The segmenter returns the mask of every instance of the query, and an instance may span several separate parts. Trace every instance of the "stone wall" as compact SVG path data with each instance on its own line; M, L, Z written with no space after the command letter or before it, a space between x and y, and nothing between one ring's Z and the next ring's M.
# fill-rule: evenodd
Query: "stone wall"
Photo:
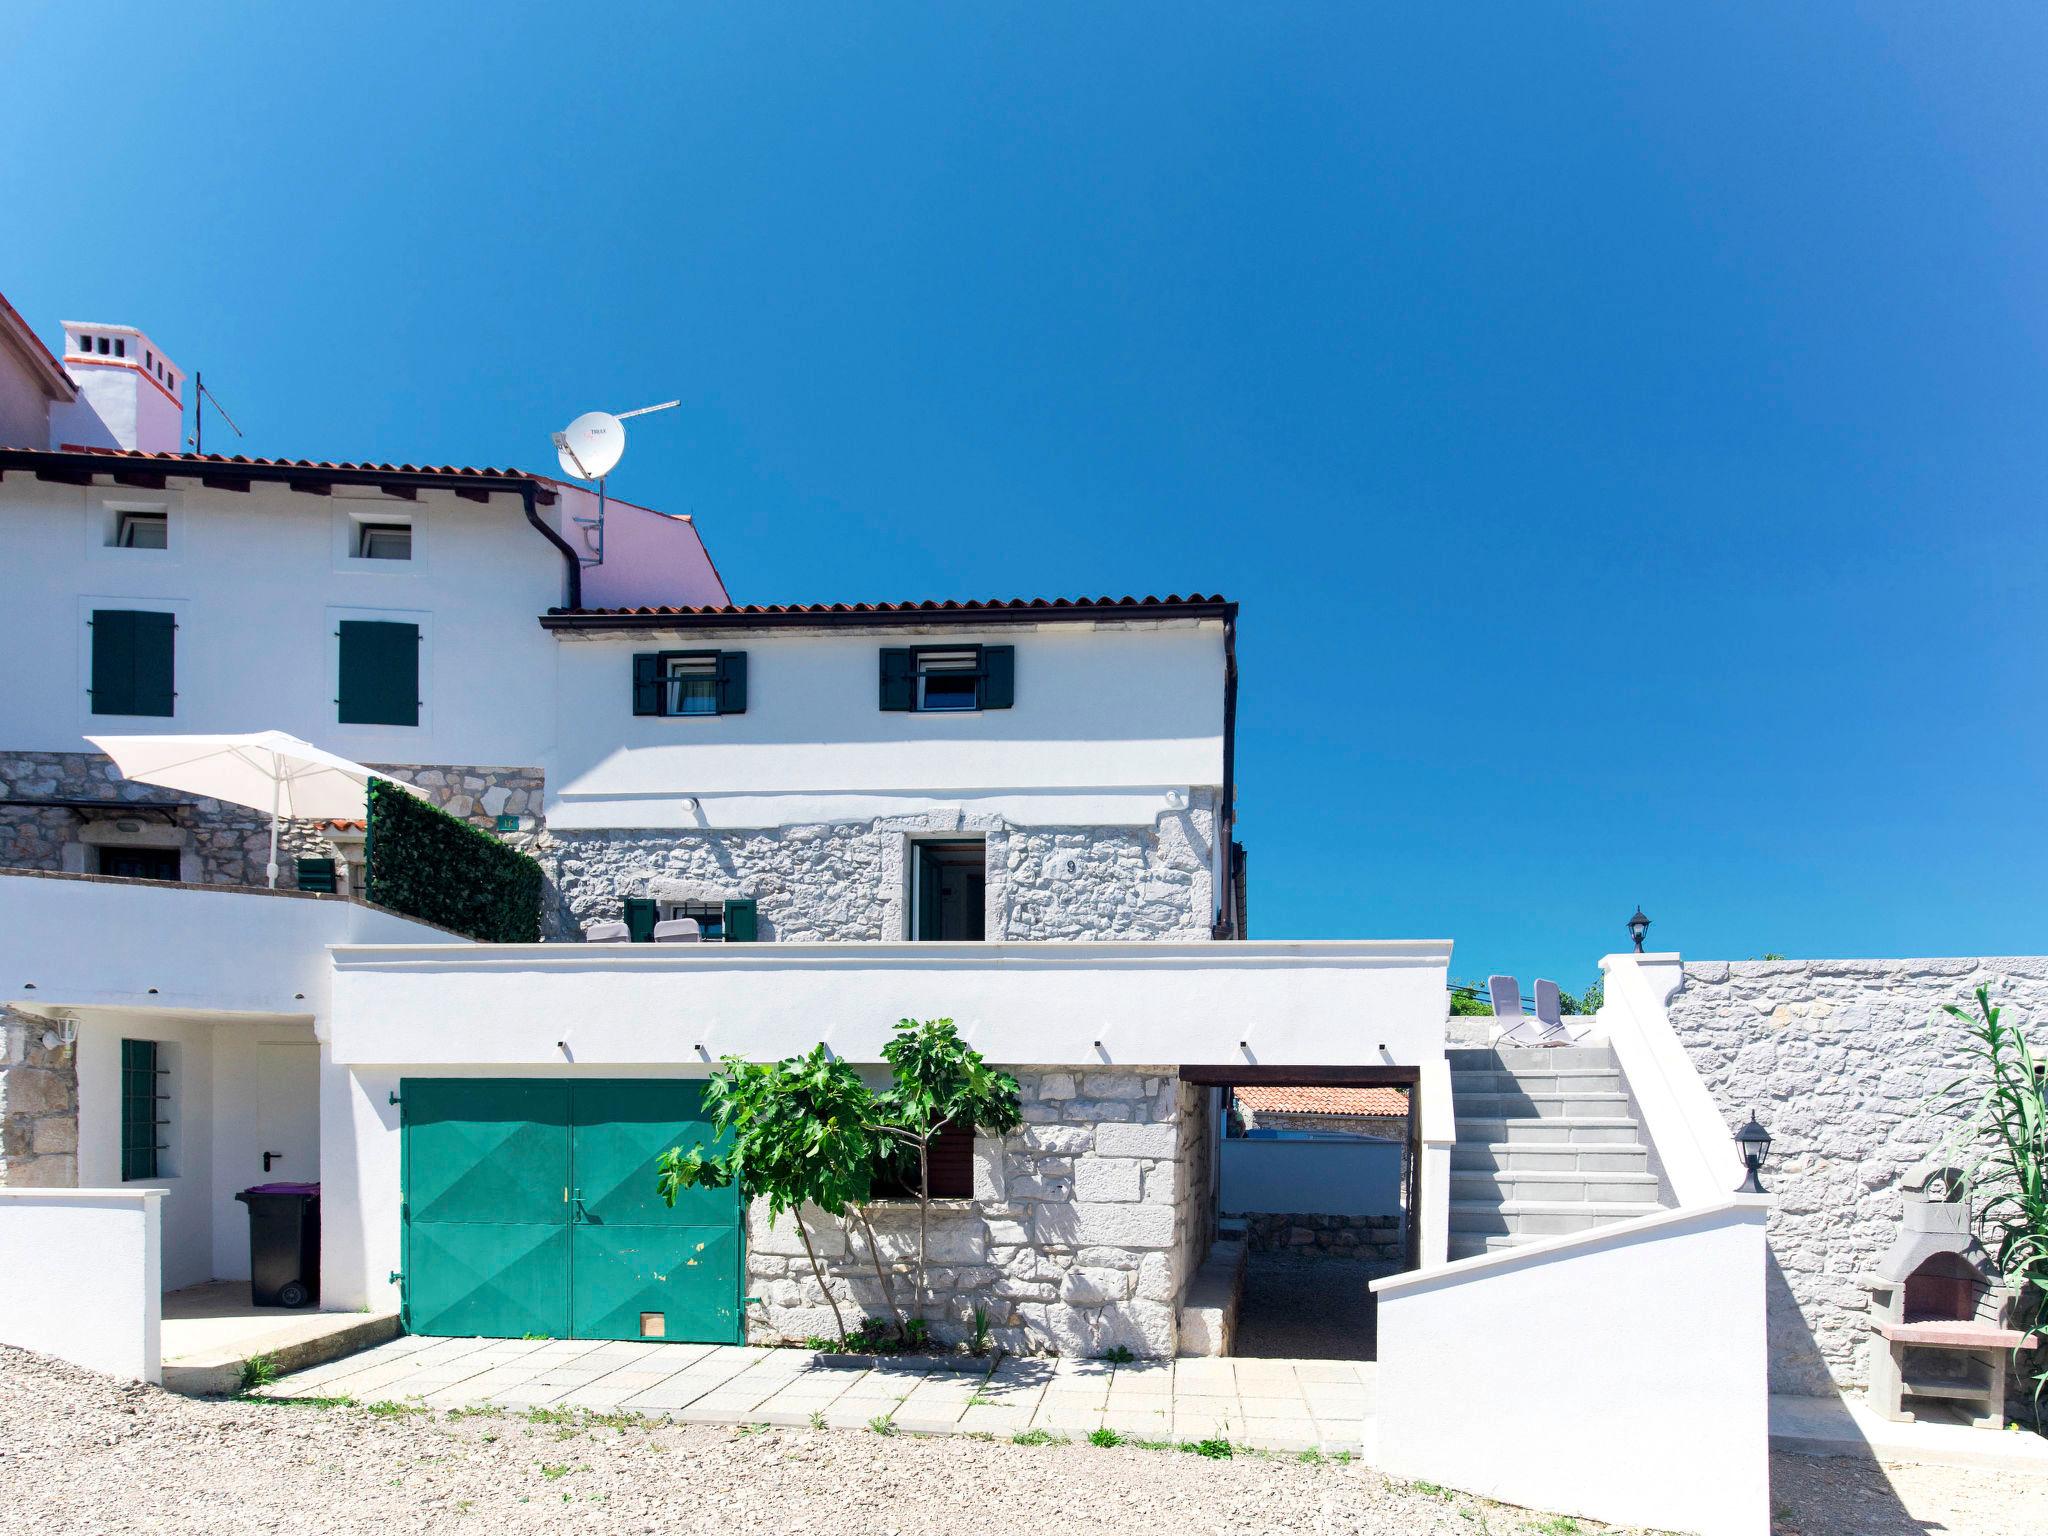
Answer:
M977 1142L974 1199L936 1202L927 1239L931 1299L919 1309L943 1343L968 1339L975 1307L986 1309L991 1343L1009 1352L1093 1356L1122 1346L1143 1357L1175 1353L1178 1306L1186 1276L1183 1228L1201 1217L1185 1207L1190 1183L1188 1120L1201 1114L1199 1095L1167 1068L1120 1067L1091 1071L1034 1067L1017 1069L1025 1123L1007 1138ZM792 1216L771 1225L758 1204L749 1214L749 1292L762 1301L748 1310L748 1338L756 1343L834 1334L833 1316L809 1266ZM866 1232L812 1212L805 1225L852 1328L865 1316L886 1316ZM875 1241L906 1311L917 1240L917 1211L913 1202L884 1202L870 1208Z
M1732 1130L1754 1112L1775 1139L1763 1180L1778 1200L1771 1219L1768 1304L1773 1391L1811 1394L1864 1385L1867 1295L1855 1278L1872 1267L1897 1234L1905 1175L1933 1156L1956 1119L1929 1111L1928 1098L1963 1072L1967 1062L1960 1026L1939 1011L1946 1002L1969 1007L1975 986L1990 984L1994 1002L2009 1006L2037 1043L2048 1037L2048 957L1903 960L1690 962L1668 1012Z
M1209 937L1212 918L1211 841L1215 825L1214 794L1197 791L1187 809L1163 816L1156 827L1014 827L998 816L946 813L770 829L699 832L675 829L545 833L532 850L542 863L554 894L548 936L574 938L590 922L620 920L627 896L649 896L663 901L754 899L762 941L881 941L905 937L909 848L914 838L979 835L987 839L988 937L1016 940L1193 939Z
M88 752L0 752L0 798L64 799L102 802L110 812L82 814L62 808L0 807L0 867L97 872L89 851L66 853L96 840L178 848L187 855L188 878L207 884L263 885L269 854L269 819L266 812L125 780L105 755ZM499 813L521 816L523 832L506 838L516 846L532 846L543 809L543 778L538 768L386 764L374 765L425 790L444 809L488 827ZM345 840L339 847L323 824L287 821L279 837L280 884L292 883L295 857L340 857L360 844ZM168 824L159 813L118 814L119 805L164 800L193 801Z
M1406 1244L1401 1215L1355 1216L1256 1212L1236 1217L1245 1224L1249 1250L1255 1254L1280 1253L1303 1258L1328 1258L1367 1262L1384 1267L1384 1273L1395 1273L1406 1264Z
M11 1008L0 1008L0 1186L66 1188L77 1186L77 1085L72 1046L45 1046L42 1035L53 1027L41 1019Z

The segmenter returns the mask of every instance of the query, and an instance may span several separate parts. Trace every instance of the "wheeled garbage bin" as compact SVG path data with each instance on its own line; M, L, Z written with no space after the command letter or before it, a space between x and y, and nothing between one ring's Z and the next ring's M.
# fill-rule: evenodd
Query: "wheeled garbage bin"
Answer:
M248 1206L250 1227L252 1305L299 1308L318 1304L320 1253L319 1184L282 1182L254 1186L238 1193L235 1198Z

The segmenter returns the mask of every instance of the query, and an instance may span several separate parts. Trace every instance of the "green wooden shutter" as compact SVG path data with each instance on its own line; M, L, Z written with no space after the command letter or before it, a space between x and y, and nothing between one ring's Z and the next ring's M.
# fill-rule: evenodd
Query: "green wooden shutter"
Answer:
M659 653L638 653L633 656L633 713L637 716L658 716L664 713L661 671L661 659Z
M298 890L312 892L332 894L337 891L337 875L335 861L330 858L301 857L296 860L296 882Z
M758 924L756 901L745 898L731 898L724 901L723 924L723 937L726 942L758 942Z
M157 1042L123 1039L121 1057L121 1176L124 1181L147 1180L158 1178L158 1077Z
M718 653L716 668L717 711L720 715L745 713L747 706L747 653L727 651Z
M914 672L911 649L907 648L882 648L880 652L880 708L885 711L909 711L913 709L914 689Z
M340 647L338 721L348 723L418 726L419 720L419 673L420 631L416 625L396 622L343 620L339 623Z
M639 898L626 898L624 904L624 919L629 930L629 939L633 942L651 942L654 928L660 919L658 905L653 899Z
M174 664L176 620L171 613L128 610L95 610L92 617L91 710L93 714L171 717L174 713L175 687Z
M979 707L983 710L1012 708L1014 700L1014 646L1004 645L982 647L982 673L979 685Z

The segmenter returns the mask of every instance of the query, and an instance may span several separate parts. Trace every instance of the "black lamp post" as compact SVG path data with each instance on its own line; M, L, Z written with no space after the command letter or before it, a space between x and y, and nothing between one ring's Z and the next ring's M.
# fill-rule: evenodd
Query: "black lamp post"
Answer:
M1772 1138L1752 1114L1751 1119L1733 1135L1746 1167L1746 1177L1735 1192L1745 1194L1762 1194L1767 1192L1759 1180L1759 1172L1772 1144Z
M1651 920L1638 906L1626 925L1636 953L1642 953L1644 949L1644 942Z

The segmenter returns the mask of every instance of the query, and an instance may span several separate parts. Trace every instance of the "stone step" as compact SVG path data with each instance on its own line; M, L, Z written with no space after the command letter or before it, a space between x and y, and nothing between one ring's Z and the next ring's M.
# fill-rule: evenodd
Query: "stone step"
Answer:
M1619 1091L1553 1092L1544 1091L1464 1092L1453 1086L1454 1109L1460 1119L1478 1119L1627 1116L1629 1107L1627 1096Z
M1618 1070L1618 1059L1610 1046L1564 1046L1547 1048L1496 1047L1451 1049L1446 1051L1447 1064L1455 1075L1471 1071L1552 1071L1570 1069Z
M1657 1201L1658 1179L1647 1172L1605 1172L1576 1169L1559 1171L1505 1170L1453 1170L1449 1186L1452 1201L1637 1203Z
M1454 1173L1472 1171L1624 1173L1648 1173L1648 1148L1641 1143L1553 1143L1460 1141L1453 1146L1451 1165Z
M1506 1143L1522 1145L1640 1144L1641 1130L1636 1120L1622 1115L1482 1116L1460 1113L1455 1122L1458 1143Z
M1513 1236L1485 1235L1451 1232L1448 1239L1447 1259L1454 1260L1507 1250L1525 1245L1533 1239Z
M1498 1071L1465 1071L1453 1076L1453 1095L1459 1099L1472 1094L1583 1093L1619 1094L1624 1092L1622 1075L1618 1069L1575 1068L1549 1071L1531 1069L1514 1072Z
M1653 1201L1602 1202L1580 1201L1505 1201L1452 1199L1449 1209L1449 1231L1471 1235L1507 1235L1535 1237L1569 1234L1656 1213L1662 1208Z

